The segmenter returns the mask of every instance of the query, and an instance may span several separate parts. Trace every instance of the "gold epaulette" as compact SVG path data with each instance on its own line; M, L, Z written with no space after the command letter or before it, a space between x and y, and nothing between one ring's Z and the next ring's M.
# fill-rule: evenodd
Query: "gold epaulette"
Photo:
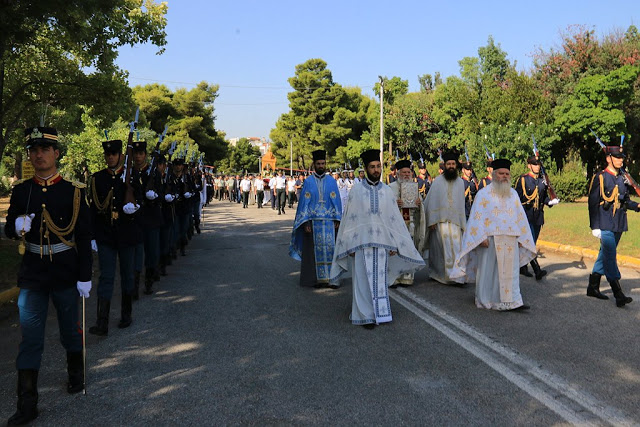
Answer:
M26 179L21 179L17 180L12 183L12 186L16 186L31 179L32 178L24 178Z
M65 180L71 183L72 183L73 186L79 188L85 188L88 186L84 183L80 183L82 182L70 180L65 178Z

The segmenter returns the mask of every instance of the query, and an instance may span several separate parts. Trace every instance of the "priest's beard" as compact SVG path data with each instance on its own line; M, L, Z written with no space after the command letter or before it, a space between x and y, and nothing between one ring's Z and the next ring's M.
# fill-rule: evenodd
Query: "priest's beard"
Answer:
M378 172L374 172L371 174L370 175L367 171L367 177L371 182L376 183L380 180L380 173Z
M444 176L447 181L454 181L458 176L457 169L453 168L453 169L446 168L443 173Z
M492 188L493 186L492 192L498 197L504 199L510 197L511 191L511 187L509 182L508 181L500 182L493 180L491 184Z

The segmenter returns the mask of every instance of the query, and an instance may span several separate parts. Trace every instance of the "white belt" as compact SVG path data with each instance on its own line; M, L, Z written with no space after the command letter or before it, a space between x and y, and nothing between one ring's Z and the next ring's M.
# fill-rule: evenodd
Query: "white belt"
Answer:
M72 249L72 247L67 245L63 243L59 243L50 245L42 245L42 248L40 245L31 243L29 242L25 242L25 246L26 250L32 253L37 254L41 254L41 247L42 249L42 255L46 255L60 253Z

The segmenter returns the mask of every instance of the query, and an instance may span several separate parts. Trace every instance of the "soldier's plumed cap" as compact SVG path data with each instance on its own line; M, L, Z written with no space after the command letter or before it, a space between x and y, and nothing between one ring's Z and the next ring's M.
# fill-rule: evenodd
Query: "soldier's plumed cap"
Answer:
M145 140L141 140L139 141L135 141L132 143L132 147L134 151L142 151L146 152L147 147L147 143Z
M418 168L421 169L426 169L426 165L423 161L419 161L418 164Z
M398 170L405 168L411 168L411 161L409 160L401 160L397 162L396 161L395 168Z
M366 166L370 163L374 161L380 161L380 150L376 149L371 149L364 152L360 155L360 157L365 165Z
M450 151L442 154L443 161L446 163L447 161L454 160L458 163L459 155L457 152Z
M473 166L472 167L472 162L463 162L462 164L462 168L467 170L471 170Z
M492 165L493 161L494 160L490 159L488 161L487 159L486 167L493 167Z
M103 150L105 153L121 153L123 144L121 140L107 140L109 141L104 141L102 142Z
M179 157L174 159L173 158L172 164L173 162L173 165L185 165L184 158Z
M510 171L511 161L507 159L494 159L492 163L492 168L493 166L494 170L501 169L509 169Z
M314 162L318 160L326 160L326 151L324 150L316 150L312 152L313 160Z
M50 146L57 147L58 139L57 132L55 128L45 127L34 127L25 129L24 135L25 135L26 148L29 149L38 145L43 146Z
M619 145L614 143L610 143L610 145L607 145L604 149L605 153L608 155L619 158L624 158L626 157L623 151L623 147L619 146Z
M541 163L538 158L535 157L535 156L531 156L527 159L527 163L533 165L540 165Z
M156 160L157 164L166 164L167 162L166 157L163 155L160 154L156 156ZM206 172L209 173L209 171Z

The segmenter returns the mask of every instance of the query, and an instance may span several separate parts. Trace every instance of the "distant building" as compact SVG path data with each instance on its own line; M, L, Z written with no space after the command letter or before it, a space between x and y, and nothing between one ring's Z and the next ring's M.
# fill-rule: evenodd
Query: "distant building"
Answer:
M268 152L270 148L270 144L265 137L245 137L251 145L259 148L260 152L263 156ZM241 138L235 137L237 138L230 138L228 141L230 146L235 147Z

